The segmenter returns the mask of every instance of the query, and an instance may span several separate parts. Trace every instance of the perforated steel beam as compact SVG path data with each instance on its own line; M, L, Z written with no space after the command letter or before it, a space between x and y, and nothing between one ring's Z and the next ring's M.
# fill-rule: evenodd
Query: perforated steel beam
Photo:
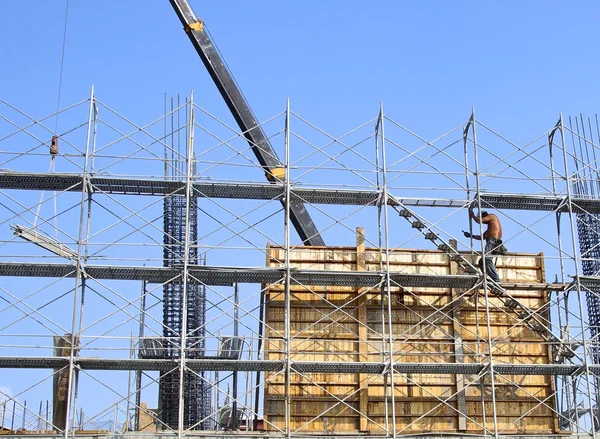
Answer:
M76 366L84 370L125 370L170 371L181 363L175 359L125 359L76 357L75 362ZM186 368L197 371L278 371L284 368L286 362L275 360L233 360L211 358L207 359L186 359ZM298 361L291 364L292 371L299 373L356 373L381 374L385 372L387 364L378 362L322 362ZM506 375L575 375L584 371L585 365L565 364L495 364L494 373ZM398 373L480 374L488 369L489 365L466 363L394 363L394 370ZM0 357L0 368L54 369L68 366L68 358L54 357L21 357ZM600 365L589 365L590 372L596 374L600 373Z
M264 283L275 284L283 281L286 270L275 268L240 267L198 266L190 266L188 270L193 279L208 285L221 286L231 285L235 283ZM107 266L88 265L84 267L84 272L89 278L111 280L145 280L151 283L163 283L174 279L181 275L181 270L175 267ZM291 275L291 283L303 285L319 285L361 287L369 287L381 283L383 274L376 272L318 271L293 269ZM400 285L408 287L471 288L479 278L472 275L442 275L410 274L391 272L391 280ZM6 262L0 264L0 274L7 276L38 277L74 277L76 270L73 264L59 264Z
M176 193L184 189L183 183L158 179L138 178L117 178L102 176L89 176L88 180L92 191L110 194L137 195L153 195L158 196ZM210 182L193 182L194 196L205 198L279 200L283 198L285 189L281 184ZM14 172L1 171L0 176L0 189L71 191L80 192L84 180L80 174L61 174ZM367 205L376 205L380 198L379 192L371 190L337 189L313 187L292 187L292 196L295 200L315 204L348 205L362 206ZM483 206L497 209L550 211L555 210L567 212L566 198L559 196L528 196L517 194L486 194L481 196ZM397 197L389 197L388 205L395 206L400 203L405 206L420 207L437 207L460 208L467 204L468 200L437 198L401 198ZM592 200L573 198L572 203L575 209L582 209L591 213L600 213L600 200Z

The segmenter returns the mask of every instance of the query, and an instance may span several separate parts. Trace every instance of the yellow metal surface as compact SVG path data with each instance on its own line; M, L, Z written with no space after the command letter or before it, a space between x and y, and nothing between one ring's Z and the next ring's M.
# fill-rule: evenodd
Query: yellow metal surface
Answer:
M200 20L197 21L185 27L186 32L188 32L192 30L195 31L204 31L204 23Z

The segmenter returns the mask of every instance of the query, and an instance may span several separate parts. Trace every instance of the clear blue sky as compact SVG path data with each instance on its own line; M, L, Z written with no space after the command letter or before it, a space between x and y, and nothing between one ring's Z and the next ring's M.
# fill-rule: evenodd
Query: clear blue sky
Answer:
M383 1L379 2L341 1L190 1L197 15L203 18L260 120L283 110L287 96L296 111L329 128L330 132L343 131L375 115L380 102L384 102L387 114L420 133L445 129L464 121L474 105L480 117L506 133L513 131L537 134L555 121L560 110L568 114L596 112L599 94L597 26L600 18L600 3L593 1L514 1L492 2L468 1ZM63 105L85 98L93 82L99 98L130 115L152 108L162 110L162 94L186 93L193 88L201 104L215 111L224 106L167 0L123 1L70 1L63 85ZM0 2L2 54L0 58L2 73L1 97L39 116L52 112L56 107L65 0Z

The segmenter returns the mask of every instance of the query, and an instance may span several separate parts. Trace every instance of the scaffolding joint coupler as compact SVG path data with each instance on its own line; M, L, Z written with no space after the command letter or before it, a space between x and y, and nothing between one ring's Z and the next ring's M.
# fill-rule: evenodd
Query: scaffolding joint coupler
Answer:
M52 156L57 155L59 152L58 145L58 141L59 137L57 135L53 135L51 140L51 144L50 149L49 151Z
M274 167L276 168L267 169L265 172L266 178L271 182L284 181L286 172L284 167Z
M186 33L190 33L192 31L204 31L204 24L202 20L198 19L196 19L198 20L185 26L184 29Z

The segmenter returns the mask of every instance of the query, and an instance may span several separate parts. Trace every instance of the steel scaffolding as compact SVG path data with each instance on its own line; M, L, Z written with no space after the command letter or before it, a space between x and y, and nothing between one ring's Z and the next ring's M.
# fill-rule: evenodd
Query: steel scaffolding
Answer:
M92 89L91 97L43 118L33 117L0 99L0 299L0 427L9 427L7 415L25 430L53 430L65 439L76 431L104 430L183 437L191 435L305 437L312 432L292 426L292 379L318 373L365 374L357 393L379 378L390 388L418 373L462 378L465 388L485 389L492 404L468 400L483 411L482 431L460 433L475 437L507 436L539 406L549 410L560 425L556 435L584 437L596 435L599 363L598 356L598 216L600 208L596 139L560 116L558 123L530 142L511 141L471 114L464 123L429 141L383 113L340 136L334 136L287 108L261 125L286 170L282 179L265 184L262 165L252 155L245 136L189 98L141 125L96 98ZM320 287L351 287L363 292L378 288L383 296L380 328L357 322L380 339L385 361L293 360L300 330L291 327L292 292L299 288L318 296ZM420 289L456 288L454 303L467 300L477 311L477 363L449 356L440 361L402 361L394 353L397 340L410 340L410 332L398 334L393 331L392 290L402 289L417 301ZM508 250L541 258L547 279L523 279L502 283L502 296L471 262L484 250L458 232L468 226L466 208L493 209L503 222ZM303 245L291 224L290 204L305 204L323 239L331 246L347 246L355 240L355 227L365 227L364 245L377 251L382 262L378 271L295 266L291 254ZM552 354L553 362L524 363L517 358L502 360L493 352L509 343L509 334L492 335L490 313L500 313L513 328L528 328ZM433 251L460 267L457 273L405 272L392 268L391 254L409 247ZM283 425L263 419L264 373L283 377ZM517 416L507 425L499 423L495 403L506 387L534 402L536 407ZM53 377L59 373L67 379L65 428L53 424L52 410L30 402L50 399ZM271 327L265 315L265 290L274 285L283 288L283 329ZM385 424L377 437L396 438L410 431L396 426L398 404L394 390L385 394ZM459 413L468 422L477 424L465 401L453 406L455 394L434 396L436 406ZM419 305L464 331L468 330L454 317L453 303ZM554 393L542 398L526 380L536 376L547 376ZM333 304L328 320L333 328L349 318L348 304ZM543 291L549 301L535 310L528 304L528 291ZM53 337L68 338L66 357L53 355ZM281 248L283 257L265 266L268 246ZM334 395L337 406L354 410L348 394ZM66 130L57 134L47 126L59 114ZM438 318L423 318L418 323L423 329L439 327ZM281 347L272 348L266 329L280 334ZM446 341L461 345L460 336L449 334ZM415 341L414 352L425 355L427 349ZM524 430L518 437L537 436ZM369 342L360 332L359 343Z

